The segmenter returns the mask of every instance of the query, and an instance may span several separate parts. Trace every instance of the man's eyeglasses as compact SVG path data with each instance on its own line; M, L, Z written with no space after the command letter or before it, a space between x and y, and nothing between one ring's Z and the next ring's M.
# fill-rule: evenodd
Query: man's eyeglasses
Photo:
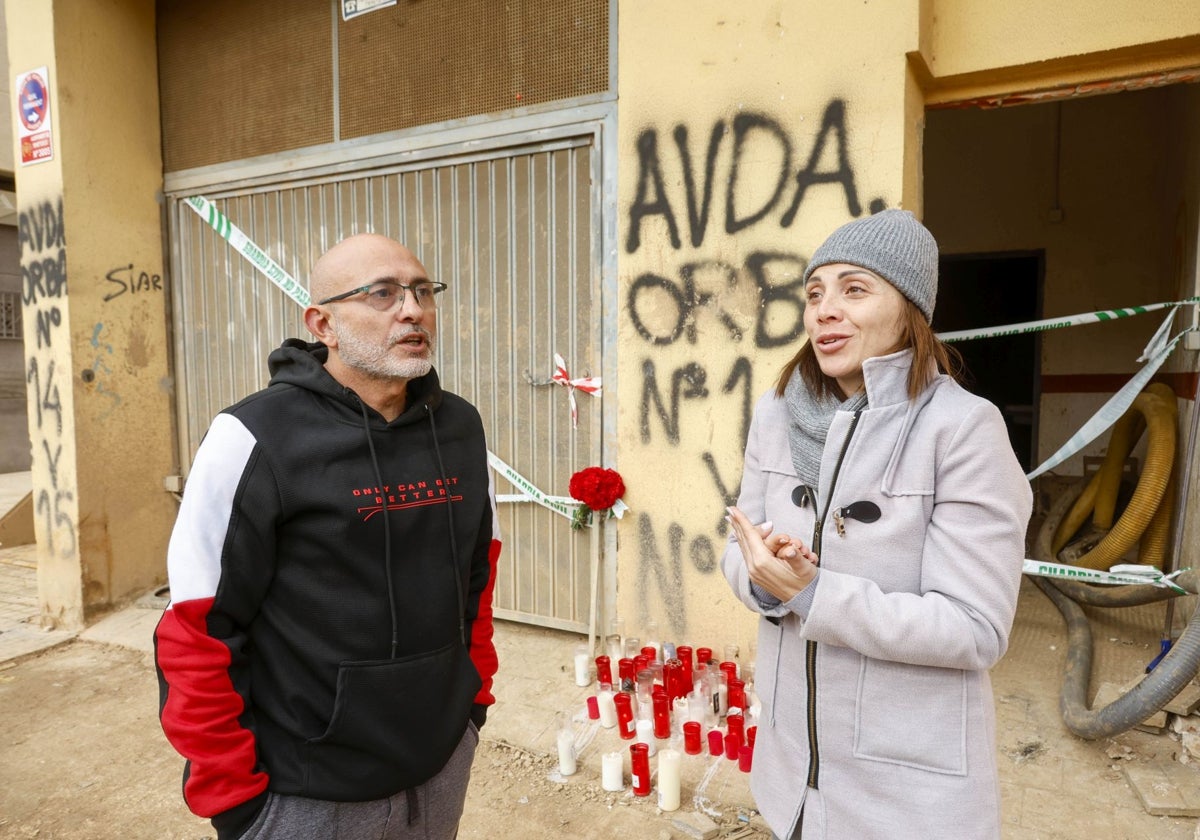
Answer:
M362 300L377 311L389 311L395 306L403 304L406 291L412 294L422 309L430 309L436 307L436 297L448 287L445 283L433 281L422 281L409 285L387 280L382 280L318 301L316 305L323 305L348 299L357 295L363 295Z

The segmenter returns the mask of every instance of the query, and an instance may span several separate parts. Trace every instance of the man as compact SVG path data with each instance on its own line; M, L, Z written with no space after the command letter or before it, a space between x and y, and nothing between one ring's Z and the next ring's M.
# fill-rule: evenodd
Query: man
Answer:
M485 720L497 664L492 638L491 596L499 547L482 424L475 408L442 388L431 363L441 283L431 279L411 251L385 236L363 233L332 247L313 267L305 324L319 343L289 339L269 357L270 385L217 415L197 453L167 553L172 600L155 632L162 726L172 744L187 759L183 793L191 811L211 819L219 838L453 838L457 832L479 728Z

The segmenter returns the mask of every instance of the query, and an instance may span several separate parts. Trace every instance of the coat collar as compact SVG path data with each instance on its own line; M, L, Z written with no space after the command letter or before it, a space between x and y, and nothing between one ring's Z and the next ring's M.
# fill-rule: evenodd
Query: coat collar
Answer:
M881 408L906 402L908 401L908 376L913 362L911 349L905 349L889 355L867 359L863 364L863 377L870 408Z

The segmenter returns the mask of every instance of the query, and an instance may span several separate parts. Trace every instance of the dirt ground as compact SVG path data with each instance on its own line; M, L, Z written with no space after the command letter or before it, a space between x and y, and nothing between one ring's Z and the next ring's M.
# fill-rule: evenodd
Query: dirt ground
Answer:
M150 655L77 640L0 669L0 838L69 840L201 840L215 836L208 822L189 814L179 793L182 761L163 738L157 722L157 689ZM602 792L595 780L579 776L556 782L556 760L488 739L486 726L476 760L460 838L471 840L502 838L578 838L584 840L619 837L665 840L684 837L657 808L653 798ZM721 837L765 840L769 834L727 812Z

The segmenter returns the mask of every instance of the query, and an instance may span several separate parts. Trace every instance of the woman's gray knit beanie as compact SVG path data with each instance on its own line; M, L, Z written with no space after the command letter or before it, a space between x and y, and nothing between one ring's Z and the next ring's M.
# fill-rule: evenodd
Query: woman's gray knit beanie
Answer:
M883 277L919 308L928 322L932 321L937 292L938 270L938 246L933 236L909 210L887 209L876 214L851 221L836 229L813 254L806 269L803 280L807 283L812 272L820 266L837 263L845 263L868 269Z

